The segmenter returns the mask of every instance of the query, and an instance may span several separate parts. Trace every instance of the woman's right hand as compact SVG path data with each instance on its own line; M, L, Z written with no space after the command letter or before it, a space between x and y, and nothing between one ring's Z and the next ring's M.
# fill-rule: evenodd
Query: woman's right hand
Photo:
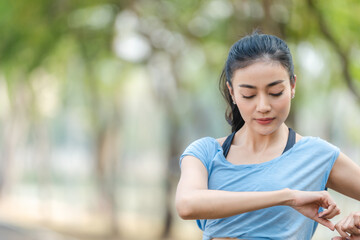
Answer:
M307 217L312 219L321 224L327 227L333 231L335 229L335 225L330 221L328 220L339 214L340 214L340 210L332 199L327 191L303 191L293 190L293 196L292 200L289 205L302 214ZM319 207L325 208L325 210L319 213Z
M333 238L331 239L334 240L341 240L346 239L355 240L359 240L360 238L360 212L353 212L348 216L338 222L335 226L336 230L338 231L341 236Z

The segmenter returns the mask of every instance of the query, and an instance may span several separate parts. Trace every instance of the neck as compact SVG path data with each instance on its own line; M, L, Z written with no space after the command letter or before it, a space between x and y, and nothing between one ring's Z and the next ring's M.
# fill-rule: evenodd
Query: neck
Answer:
M289 131L287 126L283 123L278 129L271 133L266 135L261 134L251 129L245 125L236 133L235 138L233 142L234 145L242 146L246 148L255 153L266 151L269 148L278 146L284 143L284 138L287 139Z

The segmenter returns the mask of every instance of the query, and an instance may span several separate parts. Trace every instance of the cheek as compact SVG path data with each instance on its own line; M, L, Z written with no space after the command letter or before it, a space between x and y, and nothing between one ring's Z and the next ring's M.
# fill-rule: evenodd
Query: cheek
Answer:
M237 106L238 108L240 113L244 119L248 118L254 111L254 109L257 107L255 106L254 105L254 104L249 102L245 102L241 101L240 103L239 100Z
M288 114L290 110L291 103L290 99L284 96L284 98L278 101L277 101L273 104L273 108L277 109L277 111L285 114Z

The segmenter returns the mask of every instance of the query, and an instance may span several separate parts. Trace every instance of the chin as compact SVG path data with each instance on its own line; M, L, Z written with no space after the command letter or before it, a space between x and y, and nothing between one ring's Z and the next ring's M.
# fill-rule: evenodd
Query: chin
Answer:
M275 131L257 131L259 134L265 136L270 135Z
M255 130L258 134L266 136L266 135L270 135L276 131L281 127L279 126L270 125L266 126L257 126Z

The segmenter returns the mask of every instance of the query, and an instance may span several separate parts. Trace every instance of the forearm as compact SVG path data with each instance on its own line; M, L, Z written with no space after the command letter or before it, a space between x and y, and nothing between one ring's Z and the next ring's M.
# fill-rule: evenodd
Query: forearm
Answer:
M185 219L209 219L222 218L269 207L279 205L288 205L292 198L292 191L288 189L282 189L284 190L265 192L234 192L214 190L193 190L185 194L181 193L181 197L177 197L176 206L180 216Z

